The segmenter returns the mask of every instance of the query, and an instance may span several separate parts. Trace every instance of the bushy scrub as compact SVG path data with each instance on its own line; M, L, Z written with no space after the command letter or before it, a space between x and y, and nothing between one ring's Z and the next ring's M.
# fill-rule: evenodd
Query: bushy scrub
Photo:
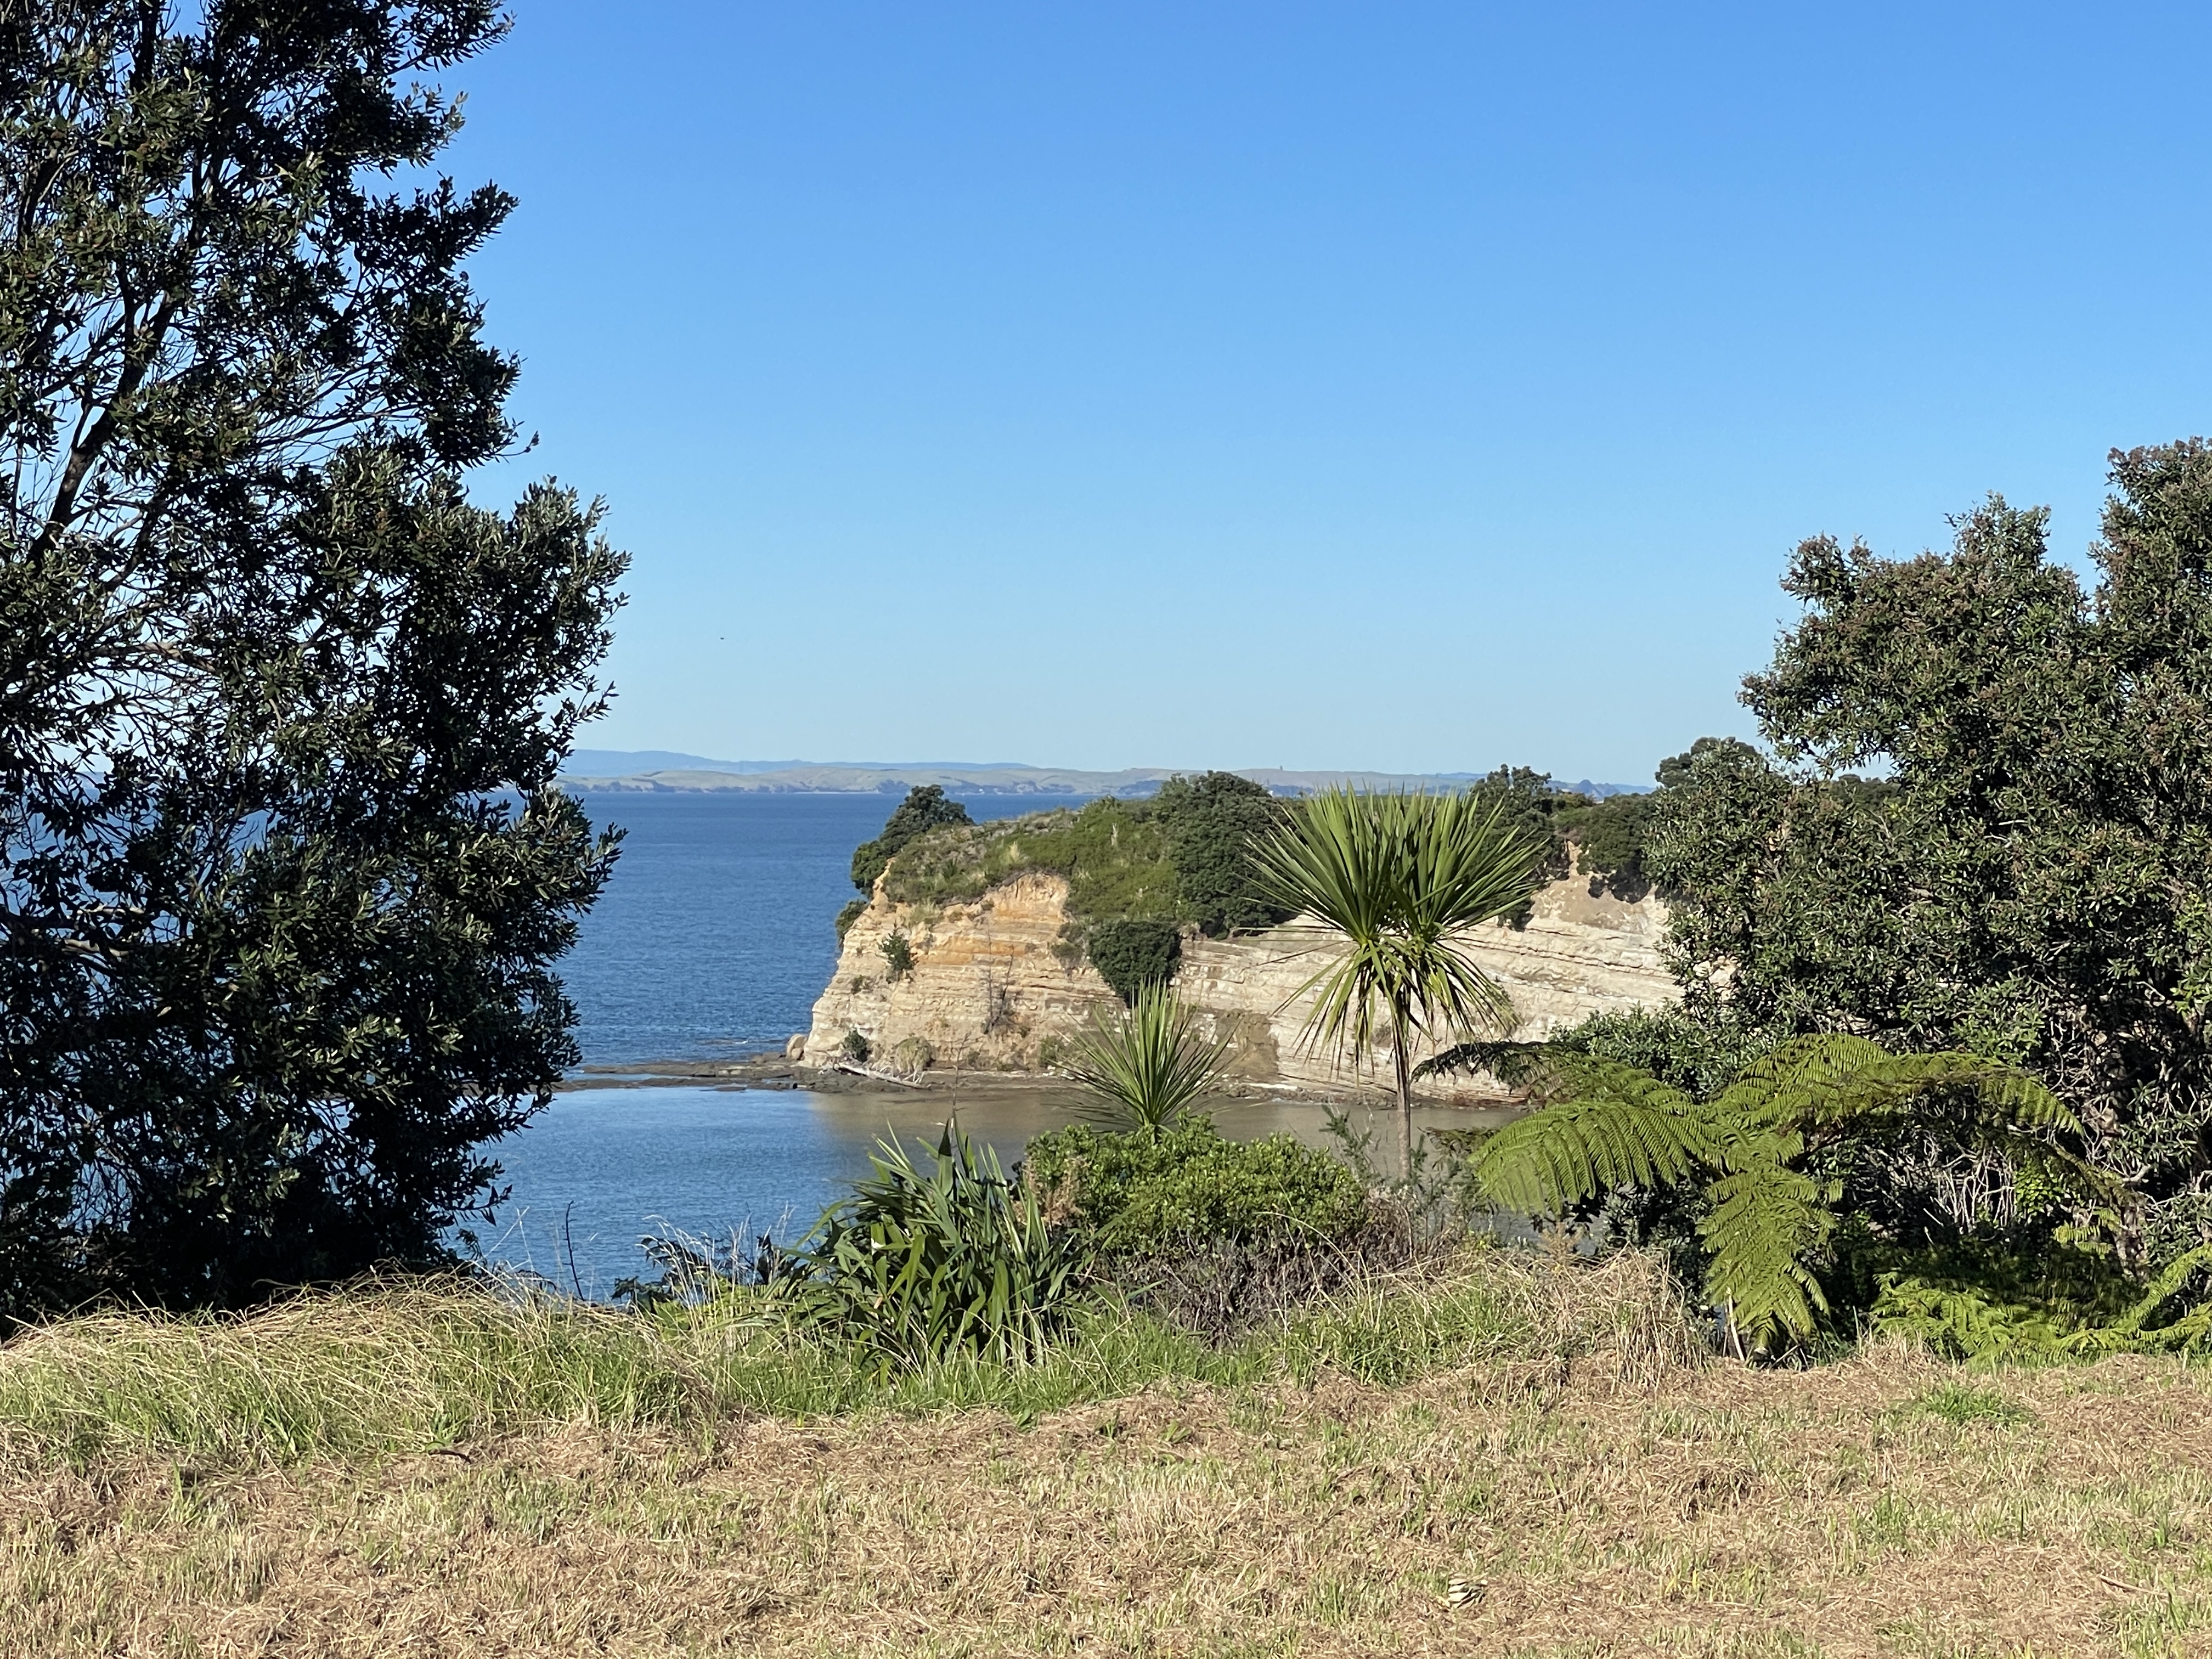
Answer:
M1218 937L1233 930L1266 928L1290 920L1291 913L1264 889L1250 855L1250 847L1280 826L1288 806L1259 784L1231 773L1215 771L1192 779L1171 778L1154 798L1153 810L1165 825L1168 855L1176 877L1182 919L1197 925L1208 937Z
M1106 1255L1128 1255L1180 1247L1194 1239L1341 1241L1358 1232L1368 1221L1368 1195L1346 1165L1284 1133L1247 1143L1226 1139L1209 1120L1190 1119L1154 1136L1107 1132L1080 1124L1037 1138L1027 1148L1025 1168L1029 1182L1060 1230Z
M1208 773L1194 779L1173 778L1151 800L1096 799L1076 810L1063 809L979 825L948 819L921 830L900 843L884 888L890 899L909 904L968 902L1027 872L1057 873L1069 882L1068 911L1075 948L1098 925L1127 921L1194 925L1209 934L1279 923L1290 913L1265 891L1249 853L1253 839L1279 823L1285 808L1259 785L1228 773ZM860 850L872 858L885 839L880 837ZM862 873L862 859L856 854L855 879Z
M971 825L973 821L963 805L948 799L940 785L915 786L889 817L881 834L856 848L851 865L851 880L863 893L870 893L893 857L920 836L943 827Z
M879 950L886 963L888 978L895 981L911 973L916 961L909 938L903 932L894 932L880 943Z
M1181 957L1180 932L1173 921L1122 920L1099 923L1088 929L1086 950L1091 963L1125 1004L1133 1006L1142 991L1164 986L1173 976Z

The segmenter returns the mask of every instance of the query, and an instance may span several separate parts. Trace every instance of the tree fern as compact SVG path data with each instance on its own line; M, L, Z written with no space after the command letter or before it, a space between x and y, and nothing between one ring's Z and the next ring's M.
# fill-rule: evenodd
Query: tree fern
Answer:
M1713 1161L1714 1149L1707 1119L1692 1098L1637 1068L1584 1055L1562 1054L1547 1058L1539 1085L1555 1091L1552 1104L1488 1136L1474 1155L1475 1171L1486 1191L1501 1205L1530 1212L1550 1213L1620 1186L1671 1186Z
M1698 1225L1711 1255L1706 1284L1717 1304L1725 1306L1733 1326L1756 1346L1765 1350L1778 1335L1801 1337L1810 1334L1828 1305L1808 1262L1826 1243L1837 1224L1832 1206L1840 1194L1838 1182L1821 1182L1773 1158L1746 1160L1742 1166L1714 1177L1705 1190L1711 1206Z
M1790 1039L1753 1063L1711 1101L1700 1103L1638 1067L1543 1044L1471 1043L1437 1057L1431 1069L1486 1069L1528 1093L1536 1109L1486 1139L1473 1158L1481 1189L1501 1207L1550 1215L1613 1189L1700 1185L1704 1203L1698 1229L1708 1255L1706 1289L1747 1340L1759 1347L1810 1334L1827 1305L1813 1268L1834 1233L1842 1185L1805 1170L1809 1153L1841 1144L1931 1137L1956 1150L1993 1151L2075 1194L2110 1201L2121 1194L2117 1182L2065 1149L2054 1137L2081 1132L2074 1115L2032 1074L1966 1053L1892 1054L1861 1036L1833 1034Z

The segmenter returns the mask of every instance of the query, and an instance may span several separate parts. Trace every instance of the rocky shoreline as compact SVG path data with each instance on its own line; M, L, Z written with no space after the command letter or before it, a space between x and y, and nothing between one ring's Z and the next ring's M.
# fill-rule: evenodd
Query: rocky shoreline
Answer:
M822 1094L917 1093L988 1098L996 1095L1034 1095L1042 1088L1075 1087L1051 1073L937 1069L908 1077L845 1065L814 1066L780 1054L758 1054L726 1060L672 1060L623 1064L605 1063L584 1066L556 1085L556 1093L615 1088L705 1087L723 1091L803 1091ZM1347 1083L1328 1088L1286 1083L1231 1079L1212 1097L1223 1102L1275 1101L1320 1105L1374 1105L1385 1096L1380 1087L1361 1087ZM1493 1111L1501 1102L1495 1094L1446 1100L1424 1099L1425 1106L1458 1105Z

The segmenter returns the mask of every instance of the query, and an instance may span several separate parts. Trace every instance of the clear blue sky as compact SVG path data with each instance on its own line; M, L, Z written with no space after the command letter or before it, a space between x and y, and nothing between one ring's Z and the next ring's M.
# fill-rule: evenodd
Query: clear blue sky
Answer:
M2094 533L2107 448L2212 431L2212 10L2200 6L1762 6L593 4L519 0L512 39L463 73L470 119L450 167L522 198L510 228L475 267L495 337L526 360L515 410L539 448L479 483L486 500L544 471L611 502L610 532L635 559L611 668L621 697L587 744L757 757L1022 759L1043 763L1480 769L1504 761L1630 781L1701 733L1749 730L1734 693L1790 612L1774 580L1797 538L1826 531L1905 554L1947 539L1944 519L1991 491L2054 507L2057 544L2077 560Z

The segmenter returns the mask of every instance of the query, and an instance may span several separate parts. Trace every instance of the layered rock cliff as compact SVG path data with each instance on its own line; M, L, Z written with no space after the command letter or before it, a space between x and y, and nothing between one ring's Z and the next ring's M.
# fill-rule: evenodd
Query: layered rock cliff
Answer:
M834 978L816 1004L803 1058L823 1065L865 1049L872 1064L896 1070L1041 1071L1049 1069L1097 1006L1112 1007L1113 994L1094 969L1061 941L1067 885L1059 876L1031 872L1000 886L971 902L933 906L893 903L878 884L872 902L848 930ZM1472 952L1511 994L1522 1038L1540 1038L1594 1013L1673 1002L1678 991L1659 959L1665 912L1656 897L1626 902L1579 878L1552 884L1539 894L1525 929L1492 925L1479 931ZM1308 1052L1299 1039L1310 1002L1299 989L1325 961L1313 935L1286 928L1221 939L1187 937L1176 982L1179 995L1203 1015L1211 1035L1231 1043L1234 1075L1251 1083L1330 1091L1380 1086L1388 1073ZM1479 1096L1479 1081L1436 1092ZM897 966L900 939L911 966Z

